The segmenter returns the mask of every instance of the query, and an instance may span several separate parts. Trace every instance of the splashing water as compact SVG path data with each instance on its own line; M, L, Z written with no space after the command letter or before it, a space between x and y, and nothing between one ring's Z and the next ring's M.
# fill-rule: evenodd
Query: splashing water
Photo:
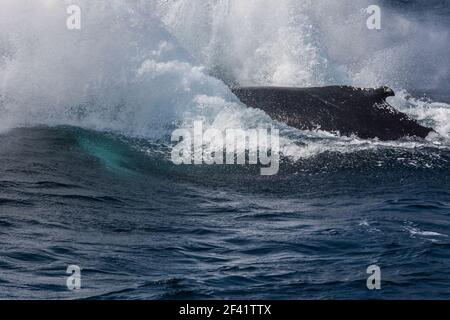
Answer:
M199 299L449 299L450 217L449 54L450 11L447 0L370 0L382 7L382 31L367 31L365 9L370 1L356 0L95 0L1 0L0 11L0 299ZM437 131L426 139L409 139L391 142L344 137L325 131L301 131L273 121L263 112L244 107L228 89L229 85L261 85L314 86L334 84L365 86L391 85L398 93L389 102ZM272 127L280 128L282 153L293 161L282 160L279 175L264 177L252 166L175 166L168 158L168 137L175 128L188 125L202 119L205 129ZM68 291L63 280L67 265L75 263L82 268L82 291ZM367 265L380 265L383 276L381 293L366 290ZM66 29L67 5L80 4L82 12L81 31Z
M386 9L387 32L369 32L365 27L366 15L360 11L367 5L367 1L343 1L332 3L325 1L238 1L228 0L188 1L184 0L170 1L79 1L83 15L83 27L76 33L65 28L66 8L70 1L21 1L2 1L0 48L1 85L0 89L1 129L25 125L72 125L98 130L112 131L134 137L157 138L166 137L174 126L187 125L197 118L219 128L235 127L276 126L283 132L283 151L290 156L309 155L332 149L351 149L355 139L320 133L302 132L271 121L263 112L246 109L232 94L225 84L315 86L339 83L365 86L390 85L399 90L410 85L438 87L448 77L448 41L443 41L449 34L436 26L416 25L413 19ZM394 99L394 105L423 121L434 116L435 131L448 138L447 104L427 103L416 104L416 100L400 98ZM300 147L291 141L299 139L305 141ZM24 22L17 26L17 16ZM366 140L356 145L367 145Z

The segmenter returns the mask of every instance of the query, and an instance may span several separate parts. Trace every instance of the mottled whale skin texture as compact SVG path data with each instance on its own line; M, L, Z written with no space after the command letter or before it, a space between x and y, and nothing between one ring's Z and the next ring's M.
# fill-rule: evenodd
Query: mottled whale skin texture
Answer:
M290 126L303 130L322 130L332 132L338 132L342 135L350 136L354 135L365 139L396 140L407 137L416 137L425 138L433 130L419 124L407 115L395 109L386 102L386 98L396 95L388 86L376 89L364 89L347 86L330 86L328 87L306 88L262 87L238 87L232 88L233 93L245 104L249 107L261 109L277 121L283 122Z

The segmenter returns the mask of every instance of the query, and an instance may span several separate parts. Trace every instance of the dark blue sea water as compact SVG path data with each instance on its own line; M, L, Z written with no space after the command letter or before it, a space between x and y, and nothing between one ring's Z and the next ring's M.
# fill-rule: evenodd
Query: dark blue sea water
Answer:
M1 298L124 298L128 299L235 298L317 299L332 298L449 298L450 226L450 151L421 149L409 151L381 150L344 154L326 153L295 164L283 163L280 175L266 179L244 168L215 169L211 168L180 169L156 157L152 158L135 151L122 141L96 133L70 128L35 128L14 130L0 136L1 186ZM70 263L82 266L82 290L77 293L67 291L65 270ZM374 293L366 288L366 267L377 263L382 269L382 290Z
M0 132L0 299L450 299L450 147L447 128L450 97L445 82L433 90L418 82L415 88L407 88L416 97L428 96L432 99L422 103L416 100L401 107L423 123L432 125L442 136L427 140L411 139L396 143L325 138L314 132L306 133L307 138L296 143L321 147L310 156L282 159L279 174L269 177L260 176L258 168L250 166L175 166L167 156L167 141L129 135L79 126L48 123L9 128ZM394 9L418 16L422 10L449 18L449 1L397 1L390 4ZM377 264L382 270L381 290L369 291L366 286L366 268ZM68 265L81 266L81 290L71 292L66 285ZM40 69L31 63L29 73Z

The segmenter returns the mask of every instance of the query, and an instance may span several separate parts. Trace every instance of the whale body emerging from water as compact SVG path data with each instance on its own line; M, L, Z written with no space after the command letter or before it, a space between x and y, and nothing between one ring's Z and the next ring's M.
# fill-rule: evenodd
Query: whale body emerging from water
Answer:
M375 89L365 89L346 86L330 86L328 87L306 88L262 87L238 87L232 88L232 92L245 104L249 107L261 109L274 119L301 130L322 130L332 132L338 132L342 135L354 135L365 139L396 140L406 137L416 137L425 138L433 130L421 125L407 115L395 109L387 103L386 99L395 95L394 91L387 87Z

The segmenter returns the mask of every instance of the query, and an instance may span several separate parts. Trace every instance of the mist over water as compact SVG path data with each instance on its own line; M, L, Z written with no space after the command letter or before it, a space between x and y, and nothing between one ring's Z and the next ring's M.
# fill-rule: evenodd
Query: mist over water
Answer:
M71 124L101 130L111 130L134 136L159 137L172 122L181 121L189 113L199 110L201 96L222 97L224 101L221 107L225 108L235 102L227 87L219 80L207 76L199 65L193 65L190 56L182 49L142 2L126 3L122 1L81 2L83 13L83 27L78 33L66 29L66 7L69 2L59 1L11 1L2 4L2 42L7 44L3 54L1 92L3 113L2 120L5 127L23 124L45 124L52 125ZM203 112L219 113L211 103ZM23 25L17 26L17 17L21 17Z
M239 85L260 85L319 86L330 84L349 84L369 87L387 85L400 89L419 88L446 88L449 78L449 40L448 21L437 15L427 21L419 20L416 12L407 7L393 8L388 2L372 1L300 1L284 0L275 2L270 0L238 1L226 0L196 1L181 0L177 1L159 1L158 12L164 22L181 43L214 74ZM370 31L366 25L368 14L362 11L370 5L379 5L382 9L382 30Z

